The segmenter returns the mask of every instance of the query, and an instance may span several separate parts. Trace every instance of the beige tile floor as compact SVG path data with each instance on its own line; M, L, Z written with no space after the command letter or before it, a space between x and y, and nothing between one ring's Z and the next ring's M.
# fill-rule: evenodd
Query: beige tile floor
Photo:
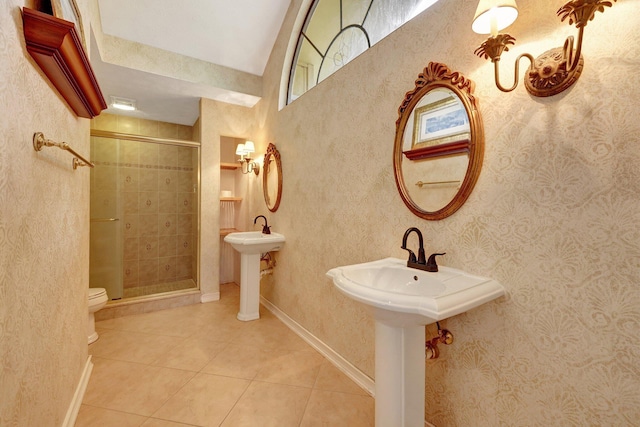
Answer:
M90 426L145 427L215 426L229 427L346 426L374 426L374 400L269 312L261 307L261 320L240 322L235 317L239 303L239 290L235 284L221 285L221 301L100 321L95 324L101 338L89 347L94 368L75 426L80 427Z

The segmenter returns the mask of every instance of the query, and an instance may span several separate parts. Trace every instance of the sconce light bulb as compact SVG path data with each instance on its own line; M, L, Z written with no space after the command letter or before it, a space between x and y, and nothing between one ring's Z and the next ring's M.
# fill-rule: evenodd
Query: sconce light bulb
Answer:
M515 0L480 0L474 18L472 25L472 30L479 34L491 34L496 37L498 32L512 24L516 19L518 15L518 9Z
M251 141L246 141L244 144L244 150L245 154L255 153L255 146L253 142Z

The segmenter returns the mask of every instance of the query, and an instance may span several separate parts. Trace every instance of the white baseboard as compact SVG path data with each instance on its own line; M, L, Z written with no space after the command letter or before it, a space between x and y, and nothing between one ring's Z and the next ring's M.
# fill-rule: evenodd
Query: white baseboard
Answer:
M72 427L74 426L83 400L93 367L93 363L91 361L92 356L89 355L80 379L62 425L62 427Z
M272 303L261 296L261 304L271 312L294 332L331 362L337 368L372 396L375 397L375 385L372 379L350 363L326 344L320 340L292 319Z
M202 303L206 303L220 300L220 292L215 292L211 293L205 293L201 295L200 302Z

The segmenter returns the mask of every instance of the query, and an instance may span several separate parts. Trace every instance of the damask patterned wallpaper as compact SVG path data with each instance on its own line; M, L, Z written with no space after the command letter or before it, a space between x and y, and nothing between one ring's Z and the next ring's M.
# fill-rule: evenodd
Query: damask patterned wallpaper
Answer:
M441 359L427 362L426 419L439 427L460 426L635 425L640 417L640 143L640 74L640 1L620 0L586 27L584 52L585 68L582 77L569 91L547 99L532 98L522 87L506 95L494 86L492 64L476 57L472 52L484 39L470 29L477 2L462 0L441 1L287 107L279 110L280 82L290 35L302 0L294 0L264 76L264 98L257 107L261 145L274 142L282 155L284 186L280 210L268 215L271 226L288 237L272 278L261 283L264 296L370 376L374 371L374 332L372 316L360 305L339 294L324 273L332 267L391 256L406 257L400 248L403 231L415 225L425 234L427 252L447 251L441 263L498 279L507 289L507 297L443 322L456 335L454 345L441 348ZM398 106L420 72L431 61L443 62L475 81L486 134L484 166L475 190L462 209L446 220L429 222L412 215L400 199L393 177L392 152ZM515 56L526 51L537 54L562 44L566 36L577 32L554 15L562 1L520 0L520 18L508 31L519 40L503 58L502 77L510 84ZM257 191L251 216L268 213ZM427 335L435 335L435 327L427 327Z
M21 11L23 6L33 7L32 1L9 0L0 2L0 361L0 426L61 426L87 359L87 306L89 251L89 168L72 169L72 155L58 148L47 148L36 153L32 146L33 133L39 131L55 141L65 141L80 153L89 154L89 120L77 118L25 50Z

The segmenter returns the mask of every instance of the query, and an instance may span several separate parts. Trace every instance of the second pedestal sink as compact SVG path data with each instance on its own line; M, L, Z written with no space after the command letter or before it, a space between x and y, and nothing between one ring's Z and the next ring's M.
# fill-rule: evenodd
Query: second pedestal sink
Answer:
M504 286L494 280L469 274L463 271L441 266L438 272L428 272L406 267L407 261L395 258L387 258L376 261L340 267L329 270L327 274L342 293L371 307L375 317L375 386L376 394L375 419L376 427L411 427L424 425L425 336L424 326L470 310L505 294Z
M231 233L224 237L224 241L231 244L233 248L241 254L240 308L236 318L242 321L247 321L254 320L259 318L260 279L260 262L261 254L268 252L280 250L284 244L285 238L282 234L276 233L265 234L257 231L250 232L237 232Z

